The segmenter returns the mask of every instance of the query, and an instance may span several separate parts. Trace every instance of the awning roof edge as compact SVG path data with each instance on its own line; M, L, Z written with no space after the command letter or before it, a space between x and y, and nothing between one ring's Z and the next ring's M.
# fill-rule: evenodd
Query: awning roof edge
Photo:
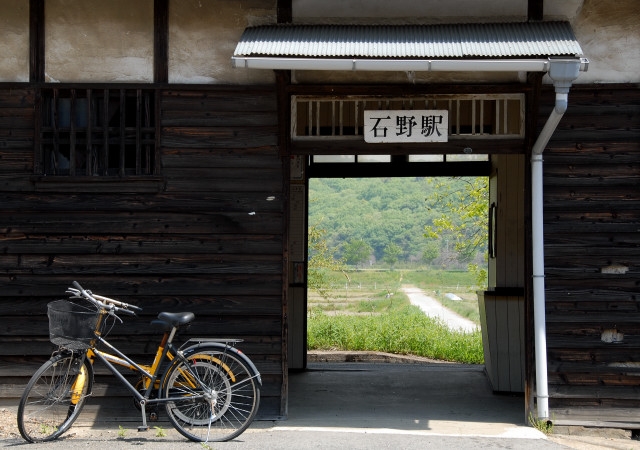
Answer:
M554 58L580 60L580 70L587 71L588 64L568 22L525 22L521 23L504 23L433 25L312 25L280 24L246 28L232 56L232 66L256 69L291 70L384 71L513 71L546 72Z
M232 56L232 65L237 68L287 70L323 70L346 71L412 71L469 72L473 71L488 72L509 72L513 71L532 72L547 72L554 58L520 59L474 59L456 60L434 59L425 60L415 59L395 59L301 58L279 57L254 57ZM579 58L561 58L565 59L574 59L580 61L580 71L587 71L589 62L587 58L581 57Z

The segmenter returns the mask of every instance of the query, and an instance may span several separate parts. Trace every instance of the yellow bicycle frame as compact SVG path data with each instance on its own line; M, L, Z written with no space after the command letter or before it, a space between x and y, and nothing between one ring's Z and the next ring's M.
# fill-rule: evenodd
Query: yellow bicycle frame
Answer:
M157 350L152 366L139 364L139 368L132 365L125 360L117 356L94 349L89 349L86 356L93 365L96 353L98 353L108 361L136 372L140 372L140 368L147 372L147 374L153 377L157 372L164 349L164 346L160 345ZM85 384L87 381L87 373L83 364L71 388L71 403L75 405L80 401ZM223 368L232 382L236 382L235 375L229 366L220 359L214 356L196 353L199 359L203 360L207 360ZM189 371L180 368L179 371L186 381L187 385L192 388L196 388L197 383ZM148 388L152 378L150 378L144 373L143 376L144 389ZM167 358L171 361L175 359L174 355L167 353ZM154 387L159 388L159 381L157 378Z
M118 356L95 349L95 340L91 343L92 347L87 350L86 357L93 366L97 353L108 362L124 367L141 374L144 388L145 390L149 388L151 380L155 378L154 388L159 388L160 381L156 376L159 367L162 361L169 334L165 333L161 342L158 347L152 365L133 365L131 360L128 361ZM76 406L81 399L88 375L84 365L82 364L79 372L71 387L71 403ZM220 359L206 354L202 354L194 353L202 360L207 360L223 368L232 382L236 383L236 378L231 368ZM196 388L198 384L190 371L180 368L179 371L190 388ZM100 336L100 331L101 324L107 313L103 309L97 322L95 331L96 336ZM173 361L176 357L167 350L166 356L169 361Z

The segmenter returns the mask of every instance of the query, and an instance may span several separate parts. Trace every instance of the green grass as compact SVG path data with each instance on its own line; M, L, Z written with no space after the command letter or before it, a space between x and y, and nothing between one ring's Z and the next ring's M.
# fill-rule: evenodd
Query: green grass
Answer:
M442 323L423 314L417 307L411 306L407 297L399 290L402 285L410 284L418 287L464 317L479 323L478 305L473 276L466 272L428 270L380 271L370 270L331 274L333 285L327 298L322 298L309 292L308 345L309 350L334 350L379 351L400 354L409 354L440 360L476 364L483 364L483 354L481 332L467 333L451 331ZM443 295L448 292L452 292L461 297L464 301L448 301Z
M480 332L469 333L453 332L440 322L425 315L415 306L406 306L381 315L346 315L330 316L319 310L312 310L309 315L308 326L308 349L313 350L331 350L378 351L399 354L410 354L440 360L476 364L483 364L482 340Z

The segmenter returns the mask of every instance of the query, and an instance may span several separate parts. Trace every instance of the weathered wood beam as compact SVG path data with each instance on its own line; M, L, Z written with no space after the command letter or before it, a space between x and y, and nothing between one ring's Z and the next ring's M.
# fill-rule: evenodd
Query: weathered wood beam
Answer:
M528 0L528 20L538 21L543 19L543 0Z
M169 0L154 0L154 83L168 83L168 34L169 32L168 7Z
M29 49L30 53L29 68L29 81L33 83L44 82L45 78L45 42L44 38L45 28L45 4L44 0L30 0L29 7Z
M277 0L277 23L288 23L292 22L292 0Z

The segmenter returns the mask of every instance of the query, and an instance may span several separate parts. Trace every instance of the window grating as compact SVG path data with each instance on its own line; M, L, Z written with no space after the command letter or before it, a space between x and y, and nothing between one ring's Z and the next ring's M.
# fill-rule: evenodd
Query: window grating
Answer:
M158 175L158 158L156 144L155 103L155 91L143 89L80 89L48 88L42 90L42 117L39 154L37 160L40 164L36 171L45 175L91 176L131 176Z
M362 139L364 132L363 127L365 110L397 110L436 109L449 111L449 139L464 138L516 138L524 136L524 94L488 94L486 95L441 95L426 97L398 98L368 97L322 98L323 97L296 96L292 97L292 122L291 135L293 140L301 140Z

